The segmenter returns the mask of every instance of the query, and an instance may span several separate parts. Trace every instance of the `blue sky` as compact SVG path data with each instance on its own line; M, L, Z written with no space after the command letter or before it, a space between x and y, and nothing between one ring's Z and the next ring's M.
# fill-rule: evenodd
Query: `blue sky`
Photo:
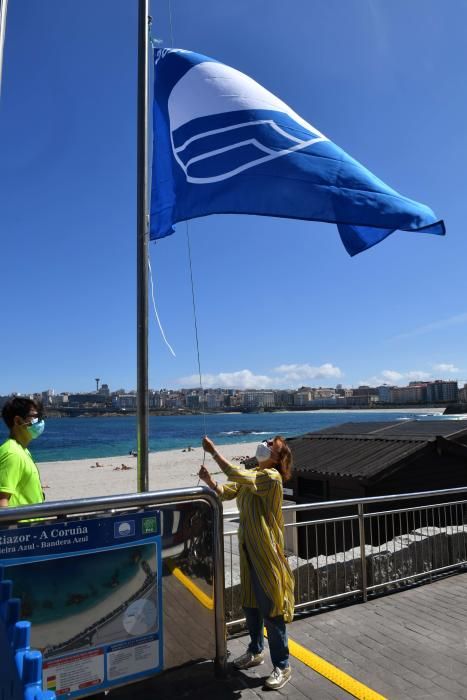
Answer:
M373 383L405 384L417 378L452 378L467 381L467 276L464 271L467 252L464 209L467 151L467 104L465 89L467 4L462 0L391 0L254 0L171 0L174 45L210 55L252 76L396 190L433 208L447 226L446 238L397 232L381 244L353 259L346 254L334 225L253 217L216 216L189 222L203 386L272 387ZM135 257L136 125L136 4L123 0L10 0L0 110L0 220L2 265L3 329L0 347L0 395L12 392L93 390L97 376L113 390L136 386L136 261ZM167 350L152 316L150 324L150 384L153 388L198 385L198 375L185 224L178 225L176 234L150 246L158 310L176 359ZM170 47L169 3L152 1L153 34Z

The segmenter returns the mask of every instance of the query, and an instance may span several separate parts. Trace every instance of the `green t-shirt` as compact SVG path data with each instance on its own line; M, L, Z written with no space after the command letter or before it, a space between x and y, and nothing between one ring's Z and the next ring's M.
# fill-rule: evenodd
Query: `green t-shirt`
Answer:
M30 452L13 439L9 438L0 447L0 493L10 494L9 507L31 504L41 503L44 499L39 472L31 456Z

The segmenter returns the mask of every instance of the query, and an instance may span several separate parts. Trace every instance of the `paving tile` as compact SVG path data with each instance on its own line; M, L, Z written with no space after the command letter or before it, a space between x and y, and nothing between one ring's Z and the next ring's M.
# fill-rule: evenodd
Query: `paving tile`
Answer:
M324 611L300 616L288 628L290 638L390 700L467 700L467 572L457 575L439 579L434 582L371 599L366 603L329 608ZM264 680L271 671L271 663L268 657L263 666L243 672L231 672L225 680L217 680L214 676L212 662L204 662L169 671L148 681L111 692L115 700L186 700L271 700L282 697L291 700L346 700L352 696L296 659L292 659L292 679L283 689L273 694L263 688ZM244 633L228 640L229 661L246 651L249 638ZM177 629L173 630L171 641L175 650L184 640ZM174 609L171 621L176 628L180 621L178 611Z

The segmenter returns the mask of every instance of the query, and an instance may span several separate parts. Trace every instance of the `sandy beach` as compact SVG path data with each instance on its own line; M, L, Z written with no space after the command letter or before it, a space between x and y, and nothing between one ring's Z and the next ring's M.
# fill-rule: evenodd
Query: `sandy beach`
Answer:
M43 462L38 464L45 495L47 501L64 500L136 492L137 488L137 458L129 455L114 457L103 457L96 460L88 459L57 462ZM201 447L195 447L191 451L177 450L149 453L149 487L151 491L174 488L196 486L198 482L197 473L202 462L204 453ZM257 442L241 443L220 446L219 451L234 464L240 464L240 460L248 456L254 456ZM205 465L221 484L226 479L212 458L206 454Z
M137 492L137 458L127 454L122 456L87 459L37 463L47 501L62 500ZM197 474L202 463L204 453L201 447L192 447L189 451L180 449L161 452L153 452L149 454L149 487L151 491L194 486L198 484ZM232 464L240 464L241 459L254 456L258 440L252 442L223 445L218 448ZM442 414L442 408L425 407L405 409L386 409L389 420L391 413L424 414ZM210 456L206 454L206 466L219 482L225 481L225 477ZM340 412L345 416L349 411ZM371 412L362 410L362 414Z
M140 569L135 576L124 584L120 585L116 590L92 607L83 612L79 612L73 615L68 607L62 619L55 620L46 624L34 624L32 630L32 644L41 650L60 644L83 632L87 628L113 611L123 606L138 589L142 587L146 579L146 574ZM121 633L119 638L123 638Z

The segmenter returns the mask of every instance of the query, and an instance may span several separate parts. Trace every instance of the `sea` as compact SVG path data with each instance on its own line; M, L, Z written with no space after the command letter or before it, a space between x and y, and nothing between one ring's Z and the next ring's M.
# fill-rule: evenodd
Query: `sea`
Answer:
M252 413L235 413L157 416L149 416L149 451L181 450L199 446L203 435L208 434L217 445L259 441L279 434L290 437L348 422L408 420L456 419L455 415L442 417L442 410L427 410L422 411L370 410L347 411L331 410ZM29 448L36 462L84 459L125 455L136 449L136 416L131 416L107 417L47 418L45 430L41 437L30 443ZM5 426L0 426L0 442L7 438L7 432Z

